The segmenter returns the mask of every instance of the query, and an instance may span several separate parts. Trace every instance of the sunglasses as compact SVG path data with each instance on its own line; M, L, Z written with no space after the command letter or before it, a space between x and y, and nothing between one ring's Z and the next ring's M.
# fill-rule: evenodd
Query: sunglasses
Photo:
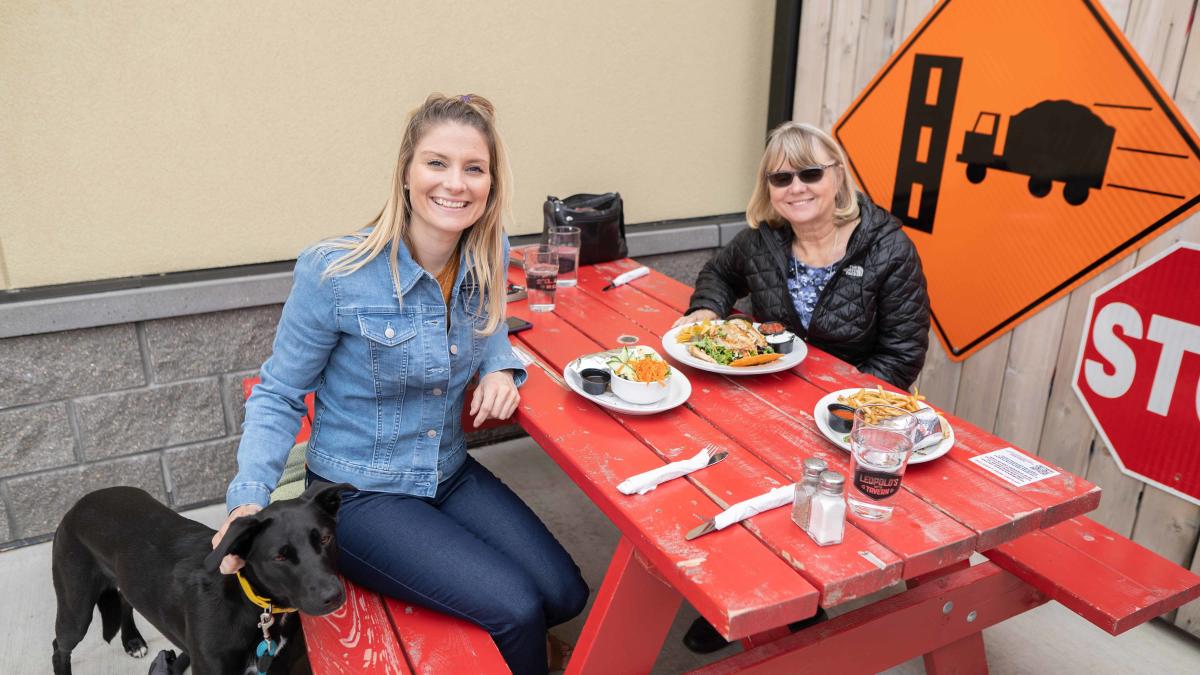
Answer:
M798 178L803 184L814 184L820 182L823 178L827 170L837 165L835 162L827 165L820 165L803 169L796 171L779 171L766 174L767 180L771 186L779 188L785 188L791 185L794 178Z

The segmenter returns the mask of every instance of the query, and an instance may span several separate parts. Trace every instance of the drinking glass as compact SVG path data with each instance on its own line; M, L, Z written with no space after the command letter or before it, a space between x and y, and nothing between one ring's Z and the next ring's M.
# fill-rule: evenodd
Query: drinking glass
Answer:
M890 503L891 497L899 491L903 475L912 452L917 420L912 414L897 407L886 405L865 405L856 409L850 436L850 442L854 473L847 494L847 503L854 516L873 521L884 521L890 518L894 507Z
M558 251L550 244L538 244L526 248L524 252L524 268L529 309L534 312L548 312L553 311L555 304L556 279L559 272L559 264Z
M581 237L580 229L576 226L559 226L552 229L549 233L549 244L558 251L558 267L557 287L569 287L577 285L577 274Z

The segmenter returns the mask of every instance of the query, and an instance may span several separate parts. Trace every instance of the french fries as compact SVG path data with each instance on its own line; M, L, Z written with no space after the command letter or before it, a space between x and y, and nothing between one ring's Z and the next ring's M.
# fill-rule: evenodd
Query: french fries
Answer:
M912 394L899 394L883 390L881 385L874 389L861 389L849 396L838 396L838 402L857 409L869 405L886 405L895 407L907 412L917 412L921 407L920 402L926 398L916 391ZM874 423L880 420L895 416L895 414L885 410L874 409L868 411L867 422Z

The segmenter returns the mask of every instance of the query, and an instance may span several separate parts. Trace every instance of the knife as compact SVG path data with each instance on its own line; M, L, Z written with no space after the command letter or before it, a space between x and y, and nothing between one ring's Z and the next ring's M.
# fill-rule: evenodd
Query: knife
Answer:
M793 484L776 488L756 497L734 504L718 515L694 528L685 535L685 539L689 541L717 530L716 519L726 513L738 510L739 516L735 522L739 522L762 512L782 506L792 501L794 493L795 485Z
M710 533L716 530L715 524L713 518L707 521L694 528L685 535L685 540L692 540L703 535Z

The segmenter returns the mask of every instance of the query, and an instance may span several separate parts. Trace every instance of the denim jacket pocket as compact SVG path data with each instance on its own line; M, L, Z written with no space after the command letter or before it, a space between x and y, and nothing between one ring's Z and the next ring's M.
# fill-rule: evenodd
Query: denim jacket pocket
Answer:
M415 366L410 362L419 356L413 348L416 329L413 318L390 309L386 312L372 312L368 310L360 310L357 317L361 336L365 338L374 385L377 396L392 397L402 394L407 373Z
M416 332L411 318L390 311L386 313L374 313L359 311L358 320L362 336L385 347L393 347L413 337Z

